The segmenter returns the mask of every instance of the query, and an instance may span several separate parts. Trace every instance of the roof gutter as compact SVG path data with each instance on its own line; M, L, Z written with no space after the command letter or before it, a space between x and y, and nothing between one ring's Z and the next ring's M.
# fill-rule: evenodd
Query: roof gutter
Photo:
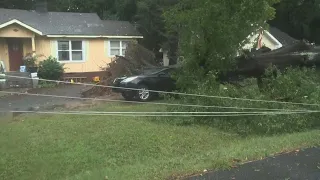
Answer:
M91 35L93 36L87 35L46 35L47 37L52 38L102 38L123 39L139 39L144 37L142 36L105 36L99 35L101 36L97 36Z
M281 48L283 46L282 43L279 42L269 31L265 30L266 34L277 44L275 48Z
M103 36L101 37L108 38L130 38L137 39L141 39L144 37L142 36Z

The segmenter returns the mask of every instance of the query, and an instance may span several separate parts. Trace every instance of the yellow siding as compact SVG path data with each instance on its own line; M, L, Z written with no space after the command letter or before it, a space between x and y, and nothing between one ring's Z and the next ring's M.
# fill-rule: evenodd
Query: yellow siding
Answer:
M15 24L11 24L13 25L10 25L1 29L0 30L0 37L5 37L22 38L30 38L34 36L34 33L25 28Z
M38 60L41 61L45 59L50 56L57 57L57 42L58 38L49 38L42 36L35 35L33 32L17 24L13 24L0 29L0 58L5 64L8 71L9 69L9 61L8 48L6 38L21 38L23 45L23 56L27 55L28 53L32 53L32 38L35 37L35 53L38 55L42 55L44 56ZM76 39L84 41L83 45L84 47L84 57L85 61L79 62L64 62L66 72L89 72L100 71L107 66L107 64L111 62L111 57L108 56L108 46L107 39L103 38L98 39ZM71 38L66 40L72 40Z
M36 53L37 55L41 55L42 57L39 58L40 61L45 59L49 57L49 56L53 56L53 54L51 54L51 52L50 39L44 37L38 36L37 35L35 39Z
M0 39L0 59L2 62L3 60L6 67L6 71L9 71L9 62L8 47L5 39L1 38Z
M8 72L10 68L9 59L8 46L6 40L6 38L21 38L23 45L23 53L24 57L27 53L32 53L31 38L34 37L34 33L25 28L20 26L21 25L13 24L11 25L10 25L1 29L0 30L0 60L4 61L6 68L6 69Z
M74 72L74 73L89 72L101 71L103 67L104 68L108 66L106 65L111 62L112 58L108 56L108 46L107 39L102 38L100 39L79 39L84 41L85 61L81 62L64 62L65 72L69 73ZM35 40L36 52L34 52L38 55L42 55L44 56L38 60L41 61L45 59L50 56L57 57L57 39L53 38L48 38L41 36L35 36ZM4 61L6 66L8 72L9 70L9 63L8 48L6 38L0 38L0 60ZM25 55L32 52L32 43L31 38L20 38L23 42L23 54Z
M65 72L69 73L72 72L89 72L100 71L107 66L107 64L111 62L111 58L107 56L107 51L106 53L107 47L107 43L105 43L105 39L84 39L85 58L86 60L82 62L64 62ZM41 37L36 37L36 54L40 55L44 55L45 57L54 56L52 57L57 57L57 46L56 42L58 39L47 38ZM43 60L44 58L40 59Z
M6 69L8 72L10 68L9 59L8 46L6 40L6 38L0 38L0 59L2 62L3 60L6 67ZM29 53L32 53L31 43L31 39L23 38L22 37L23 49L23 56L25 56Z
M65 71L68 72L89 72L100 71L107 66L107 64L111 62L111 58L107 57L107 55L105 45L105 40L103 39L87 39L85 44L86 48L85 46L86 51L85 56L86 61L84 62L75 62L65 63Z
M25 56L30 53L32 53L32 43L31 38L27 39L22 39L23 47L23 56Z

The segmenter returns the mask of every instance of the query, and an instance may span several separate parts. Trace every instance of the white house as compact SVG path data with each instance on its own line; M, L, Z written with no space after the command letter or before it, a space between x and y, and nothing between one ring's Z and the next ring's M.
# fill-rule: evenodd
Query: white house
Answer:
M251 50L252 48L259 49L264 46L269 48L272 50L274 50L293 43L297 41L297 40L291 37L287 34L274 27L270 27L269 30L270 31L264 30L259 31L261 32L250 36L249 39L249 43L244 46L243 49L247 49Z
M282 47L287 45L295 43L297 40L293 38L287 34L278 29L274 27L270 27L269 30L262 30L258 33L251 33L253 34L249 36L249 43L245 44L242 49L246 49L251 51L253 48L258 50L259 49L264 46L270 48L268 49L274 50ZM163 65L165 66L169 66L169 62L168 51L161 49L160 48L159 52L163 53ZM238 57L240 54L240 52L237 52Z

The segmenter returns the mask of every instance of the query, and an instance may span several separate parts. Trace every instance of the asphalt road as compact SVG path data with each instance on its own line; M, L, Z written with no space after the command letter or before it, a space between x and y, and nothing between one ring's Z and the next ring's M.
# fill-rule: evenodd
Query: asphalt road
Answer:
M201 176L197 176L186 178L184 180L320 180L320 148L311 148L309 149L301 150L298 152L293 152L268 158L260 161L251 162L240 166L240 167L232 169L228 171L224 171L210 172Z

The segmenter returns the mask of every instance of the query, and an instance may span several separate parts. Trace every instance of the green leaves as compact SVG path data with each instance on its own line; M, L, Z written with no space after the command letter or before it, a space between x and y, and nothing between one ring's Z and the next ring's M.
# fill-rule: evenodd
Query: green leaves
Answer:
M43 61L41 61L39 65L38 76L43 79L55 80L59 80L62 76L64 72L64 65L59 63L56 59L50 56L49 58Z
M283 31L294 37L298 39L302 39L303 38L313 42L320 43L320 36L318 32L318 27L320 16L320 5L319 7L320 1L318 0L303 0L305 1L297 0L282 0L281 2L275 5L275 7L277 10L277 15L275 19L271 23L272 25L277 27Z
M320 74L313 69L301 68L289 68L285 71L280 72L278 69L269 68L263 81L265 85L262 89L258 87L256 79L247 79L240 85L234 85L230 84L220 85L215 79L215 75L211 72L204 81L200 81L194 86L189 86L189 92L196 94L204 94L213 96L228 97L243 98L261 100L295 102L313 104L320 102ZM317 113L295 113L291 114L273 115L251 116L223 117L196 117L183 120L179 119L177 122L182 123L204 124L208 126L218 127L222 129L245 135L250 134L269 134L288 133L320 127L319 118ZM282 114L286 110L312 110L316 111L320 108L316 106L307 106L288 104L271 103L255 101L233 100L222 98L210 98L202 97L182 96L178 99L180 104L198 104L210 106L238 107L245 108L282 109ZM168 111L199 112L246 112L248 113L257 112L260 110L251 110L210 108L178 107L169 107Z
M233 68L234 62L234 58L241 45L248 35L259 28L260 26L264 26L266 21L274 17L275 12L271 5L277 1L271 0L260 0L256 1L242 0L238 1L228 0L199 0L195 1L185 0L181 0L179 3L164 14L167 27L169 30L178 32L179 36L179 53L186 59L183 63L184 68L195 76L206 76L210 70L221 71L225 71Z
M225 71L235 68L234 63L235 56L242 46L248 36L262 27L267 25L266 22L274 17L275 9L271 6L278 1L272 0L241 0L237 1L231 0L199 0L195 1L185 0L181 0L180 3L164 14L168 29L179 33L179 55L183 56L182 69L178 74L177 81L180 88L186 92L190 93L211 95L216 96L287 101L312 103L313 99L318 99L319 90L318 81L313 77L317 77L314 70L304 69L289 69L284 73L277 71L278 77L272 77L274 71L268 72L272 75L264 79L265 91L260 90L255 79L247 79L242 87L228 84L223 87L216 80L216 74ZM188 119L188 123L192 122L215 126L227 130L232 130L241 134L255 133L262 134L269 134L298 131L306 129L316 125L317 116L312 115L290 114L279 116L269 116L212 118L214 117ZM212 105L230 107L246 107L284 109L295 109L302 108L294 105L245 101L234 101L227 99L198 98L190 97L180 97L181 103L190 104ZM175 107L180 111L198 111L198 109ZM221 109L203 109L200 111L224 111Z

